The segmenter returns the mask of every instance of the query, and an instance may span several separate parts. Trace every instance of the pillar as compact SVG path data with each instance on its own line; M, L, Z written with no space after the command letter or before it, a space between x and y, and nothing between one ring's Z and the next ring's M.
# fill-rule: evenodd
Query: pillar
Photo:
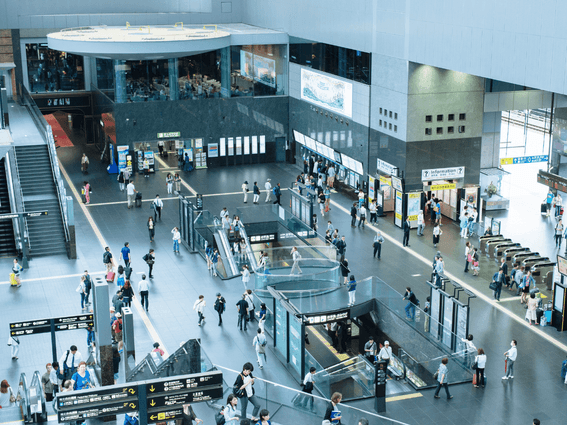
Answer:
M172 58L168 60L169 84L169 90L170 100L179 100L179 85L178 80L179 76L178 59L176 58Z
M123 340L124 346L120 365L120 374L124 377L125 382L132 369L136 366L135 359L135 346L133 313L130 307L122 307L123 331Z
M339 47L338 52L338 72L339 76L343 77L347 77L348 64L347 66L347 50L348 49Z
M186 344L186 349L189 359L189 368L190 370L186 373L190 374L197 373L201 373L201 352L200 339L189 340Z
M110 314L109 291L107 282L103 278L97 277L93 279L93 308L95 327L95 338L97 349L97 363L100 367L101 374L100 381L103 386L114 384L113 361L113 355L111 338L110 319Z
M221 97L226 98L230 98L231 94L231 68L230 47L226 47L221 49Z
M480 168L495 168L499 167L500 153L501 121L501 111L495 112L485 112L483 116L483 120L481 148L481 155Z
M127 99L126 82L126 61L122 60L114 60L115 82L115 103L126 103Z

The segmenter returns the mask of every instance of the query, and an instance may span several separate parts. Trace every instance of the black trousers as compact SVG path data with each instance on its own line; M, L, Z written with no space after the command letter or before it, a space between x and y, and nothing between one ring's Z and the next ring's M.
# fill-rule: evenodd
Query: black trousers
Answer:
M404 232L403 241L403 246L405 246L409 245L409 241L410 233L408 232Z
M356 216L350 216L352 217L351 220L351 226L353 226L354 227L356 223Z
M276 201L272 202L275 204L281 205L280 201L281 195L276 195Z
M145 306L146 311L148 311L149 307L149 301L148 294L149 296L149 291L142 291L140 292L141 300L141 304L143 308Z
M219 325L222 324L222 313L217 311L219 320Z
M159 218L160 222L161 220L161 207L157 207L156 205L154 215L154 221L157 221L159 216Z
M376 223L377 221L377 213L372 213L371 211L370 215L370 219L369 223L374 223L372 222Z
M154 264L148 264L149 270L149 277L152 277L152 273Z
M376 243L375 245L374 243L374 258L375 258L377 254L379 259L381 256L381 245L380 243Z

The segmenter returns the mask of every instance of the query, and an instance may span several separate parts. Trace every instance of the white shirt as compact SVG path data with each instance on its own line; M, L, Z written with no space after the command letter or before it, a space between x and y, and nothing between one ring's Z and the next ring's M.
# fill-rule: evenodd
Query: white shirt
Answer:
M220 216L221 219L228 215L228 211L227 211L223 209L222 211L221 209Z
M392 355L392 348L389 346L384 346L380 351L378 355L378 358L381 359L390 359Z
M134 195L135 191L135 187L133 183L129 182L127 186L127 195Z
M206 303L204 299L201 300L199 299L195 301L193 308L193 310L197 311L199 313L203 313Z
M336 173L335 172L335 168L333 167L329 167L327 173L329 177L334 177Z
M293 261L296 262L301 258L301 256L297 250L296 250L292 253Z
M74 367L77 368L80 362L83 361L81 353L77 351L76 352L74 356L74 361L73 358L73 353L69 351L69 354L67 360L67 367L70 368ZM59 361L60 367L64 369L65 359L67 356L67 351L65 351Z
M138 288L139 292L148 291L149 291L148 281L144 279L138 283Z
M253 393L252 384L250 384L245 387L247 397L252 397L253 395ZM248 383L252 378L251 379L250 375L244 376L243 374L243 378L244 384Z
M423 213L419 213L418 215L417 222L418 225L423 225L424 223L424 217Z
M272 186L270 182L268 180L265 184L265 187L266 191L270 191L272 188Z
M514 346L507 352L509 359L513 361L516 361L517 355L517 350L516 346Z
M309 373L306 374L303 381L303 385L305 385L309 382L313 382L313 374L309 372Z
M163 201L159 198L155 198L153 201L154 204L158 207L162 208L163 206Z
M366 214L366 208L363 206L361 206L359 210L359 212L361 216L365 216Z
M176 230L172 230L173 238L171 239L179 241L180 239L180 232Z
M377 206L376 204L372 202L369 206L369 208L368 208L370 212L371 213L375 213L377 210ZM419 223L419 217L418 219L418 225Z
M259 351L262 345L262 344L266 342L266 338L264 334L262 333L256 335L253 341L253 345L254 345L256 351Z
M475 359L475 360L477 363L478 368L483 369L485 368L486 360L487 360L487 356L483 354L484 355L477 355Z
M466 348L469 353L476 352L477 350L473 342L465 338L460 339L466 344Z

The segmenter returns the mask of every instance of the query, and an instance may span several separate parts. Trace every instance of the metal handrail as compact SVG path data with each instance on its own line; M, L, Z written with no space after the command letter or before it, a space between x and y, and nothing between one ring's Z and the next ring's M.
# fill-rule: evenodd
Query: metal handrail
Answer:
M20 378L17 394L20 399L20 406L22 414L24 418L29 420L31 416L31 408L29 404L28 393L29 395L27 380L25 373L21 373Z
M18 178L17 181L11 178L12 177L10 174L10 179L13 186L18 190L19 194L19 198L21 201L21 211L24 212L25 211L25 207L23 191L20 182L20 175L17 162L17 156L14 148L14 158L13 162L16 174ZM29 234L28 223L25 217L23 221L24 225L24 229L20 229L19 240L20 245L22 252L24 251L23 246L25 242L26 238ZM31 241L28 237L28 247L31 251ZM18 230L19 228L19 220L14 218L14 222L18 224ZM19 210L16 208L15 213Z

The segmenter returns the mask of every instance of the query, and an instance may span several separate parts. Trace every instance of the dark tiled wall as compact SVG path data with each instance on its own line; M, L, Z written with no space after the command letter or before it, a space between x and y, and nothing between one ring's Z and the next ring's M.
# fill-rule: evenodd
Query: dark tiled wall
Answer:
M372 177L375 175L377 168L377 159L380 159L399 168L400 172L406 169L406 142L370 128L369 158L370 162L369 173Z
M288 136L288 96L259 98L247 97L224 99L218 98L198 100L189 100L116 104L115 109L116 128L118 144L130 144L132 148L134 142L157 140L157 132L181 132L181 139L204 138L204 145L218 143L220 137L266 136L266 154L212 158L208 160L208 166L214 166L268 162L275 162L275 136Z
M291 130L294 129L306 135L310 136L311 132L320 133L331 132L331 140L330 147L351 157L362 162L364 167L365 172L369 172L368 163L368 136L369 132L368 127L358 124L349 119L343 118L343 121L348 121L349 125L340 122L320 114L314 111L315 107L306 102L289 97L289 119L290 137L293 137ZM296 162L300 162L301 157L300 150L300 146L296 146ZM332 135L336 130L339 134L339 141L333 141ZM340 133L345 131L345 141L340 141ZM350 131L352 139L352 144L348 146L348 135ZM370 167L370 172L373 172L372 167Z

